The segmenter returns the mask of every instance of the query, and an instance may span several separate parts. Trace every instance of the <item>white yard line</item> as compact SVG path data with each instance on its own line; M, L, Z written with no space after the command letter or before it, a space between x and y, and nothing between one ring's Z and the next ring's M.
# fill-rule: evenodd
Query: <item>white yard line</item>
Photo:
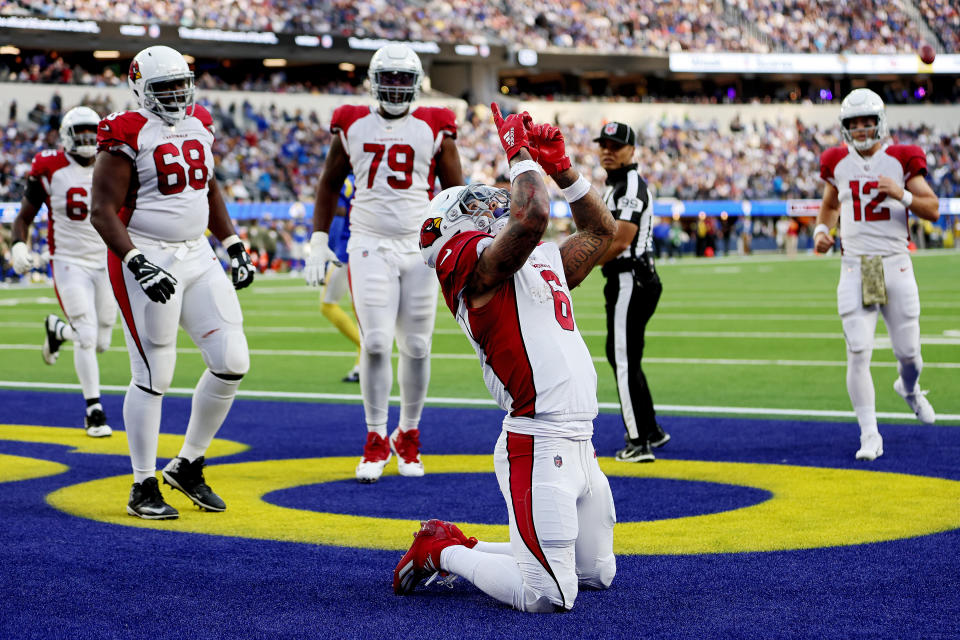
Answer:
M723 414L765 416L825 417L855 419L854 411L738 407L671 405L656 404L655 409L660 412L671 413ZM237 395L244 398L307 400L334 400L356 402L363 401L359 394L345 394L240 390ZM80 384L7 381L0 380L0 388L39 390L72 391L80 391ZM460 405L490 407L496 406L492 399L466 398L428 397L425 402L432 405ZM876 417L891 419L910 421L915 419L914 414L895 412L878 412ZM193 389L188 388L170 388L167 393L174 395L192 395ZM109 385L100 385L103 391L125 392L128 386ZM960 414L938 414L938 419L945 421L960 421ZM620 405L616 403L600 402L600 409L618 410ZM391 396L389 401L396 402L400 400L399 396Z
M644 357L643 362L647 364L715 365L722 366L791 366L814 367L846 367L846 361L769 359L692 358ZM287 349L250 349L250 354L258 356L297 357L356 357L356 351L291 350ZM441 360L476 360L476 355L472 353L445 353L433 352L430 358ZM39 349L39 344L0 344L0 350L21 351L35 351ZM960 369L960 363L946 362L924 362L924 368ZM179 354L200 354L199 349L188 347L180 347L175 350ZM896 362L873 362L870 366L881 368L896 368ZM107 351L127 353L126 348L122 346L112 346ZM593 362L606 363L606 358L601 356L593 356ZM61 350L72 351L72 346L66 344ZM880 344L882 340L878 340L877 348L883 348ZM395 351L393 357L398 357Z

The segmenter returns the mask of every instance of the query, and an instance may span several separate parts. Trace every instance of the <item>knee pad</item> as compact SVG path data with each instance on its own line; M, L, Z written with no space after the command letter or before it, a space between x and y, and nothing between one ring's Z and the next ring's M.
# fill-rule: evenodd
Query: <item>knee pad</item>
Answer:
M221 343L219 362L209 363L210 370L220 374L243 375L249 371L250 362L248 345L244 333L239 329L230 329L224 333Z
M413 359L424 359L428 357L430 352L430 336L412 335L406 337L400 341L398 345L404 354Z
M920 357L921 349L920 341L919 322L917 319L912 319L901 325L896 327L887 326L890 334L891 343L895 357L902 362L915 359Z
M377 356L386 354L390 352L392 345L392 341L390 336L387 332L380 330L374 330L363 333L363 347L369 354Z
M113 324L107 325L99 325L97 333L97 340L96 349L98 353L102 353L108 350L112 342Z
M70 323L74 330L76 337L74 342L76 348L88 350L94 348L97 344L97 327L91 322L87 321L86 315L71 318Z
M154 352L151 358L149 370L140 360L140 366L132 366L132 380L135 385L148 392L158 395L164 394L171 387L175 365L175 352L168 356L160 352ZM136 354L138 361L140 356Z
M858 353L866 351L872 351L873 345L873 333L870 329L869 321L866 317L855 315L849 315L842 318L842 324L847 346L848 352Z
M540 593L526 585L523 586L523 606L522 611L533 613L548 613L561 611L565 608L562 605L558 604L546 594ZM572 608L573 603L572 601L568 604L567 609Z
M592 571L579 576L581 582L591 587L599 589L606 589L610 587L615 576L616 572L616 563L615 556L612 555L607 558L599 559Z

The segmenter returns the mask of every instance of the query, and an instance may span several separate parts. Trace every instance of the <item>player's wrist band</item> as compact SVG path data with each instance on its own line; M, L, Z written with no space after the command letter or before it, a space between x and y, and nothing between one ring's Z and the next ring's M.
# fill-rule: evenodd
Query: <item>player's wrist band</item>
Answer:
M829 236L830 228L826 224L820 223L815 226L813 234L815 238L819 233L823 233Z
M227 249L236 244L242 242L240 238L235 234L234 234L226 238L221 241L221 245L226 249Z
M510 179L511 183L522 173L530 171L539 172L540 170L539 166L534 160L522 160L510 166Z
M580 175L574 183L567 187L561 190L567 202L572 203L584 197L591 190L591 184L587 179Z
M328 232L320 231L314 231L311 235L310 243L312 244L319 243L327 246L329 239Z
M127 264L129 261L131 259L137 255L141 255L141 251L135 248L128 251L122 259L123 264Z
M904 205L905 208L909 209L913 201L913 193L905 189L903 195L899 201Z

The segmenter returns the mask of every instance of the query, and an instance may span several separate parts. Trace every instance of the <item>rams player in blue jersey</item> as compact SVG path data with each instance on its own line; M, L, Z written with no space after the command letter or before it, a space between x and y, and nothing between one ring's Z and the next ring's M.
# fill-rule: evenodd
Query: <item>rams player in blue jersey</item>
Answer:
M357 346L358 354L354 367L343 379L344 382L359 382L359 361L360 339L359 332L356 324L346 312L339 305L340 301L349 289L347 266L348 259L347 244L350 236L349 215L352 200L355 193L354 177L351 173L345 180L340 192L336 211L329 232L329 246L342 264L328 263L325 282L321 295L321 309L324 316L345 336Z

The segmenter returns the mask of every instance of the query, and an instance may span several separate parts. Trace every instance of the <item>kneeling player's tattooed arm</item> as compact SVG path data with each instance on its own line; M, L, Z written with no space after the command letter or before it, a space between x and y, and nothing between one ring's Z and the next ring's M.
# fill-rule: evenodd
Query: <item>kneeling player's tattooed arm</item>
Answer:
M617 229L616 221L611 213L595 190L591 188L588 194L570 204L573 218L577 231L562 242L560 247L568 288L573 289L583 281L597 262L605 253L612 241ZM570 186L579 179L580 175L576 169L569 168L553 176L557 186L562 189Z

